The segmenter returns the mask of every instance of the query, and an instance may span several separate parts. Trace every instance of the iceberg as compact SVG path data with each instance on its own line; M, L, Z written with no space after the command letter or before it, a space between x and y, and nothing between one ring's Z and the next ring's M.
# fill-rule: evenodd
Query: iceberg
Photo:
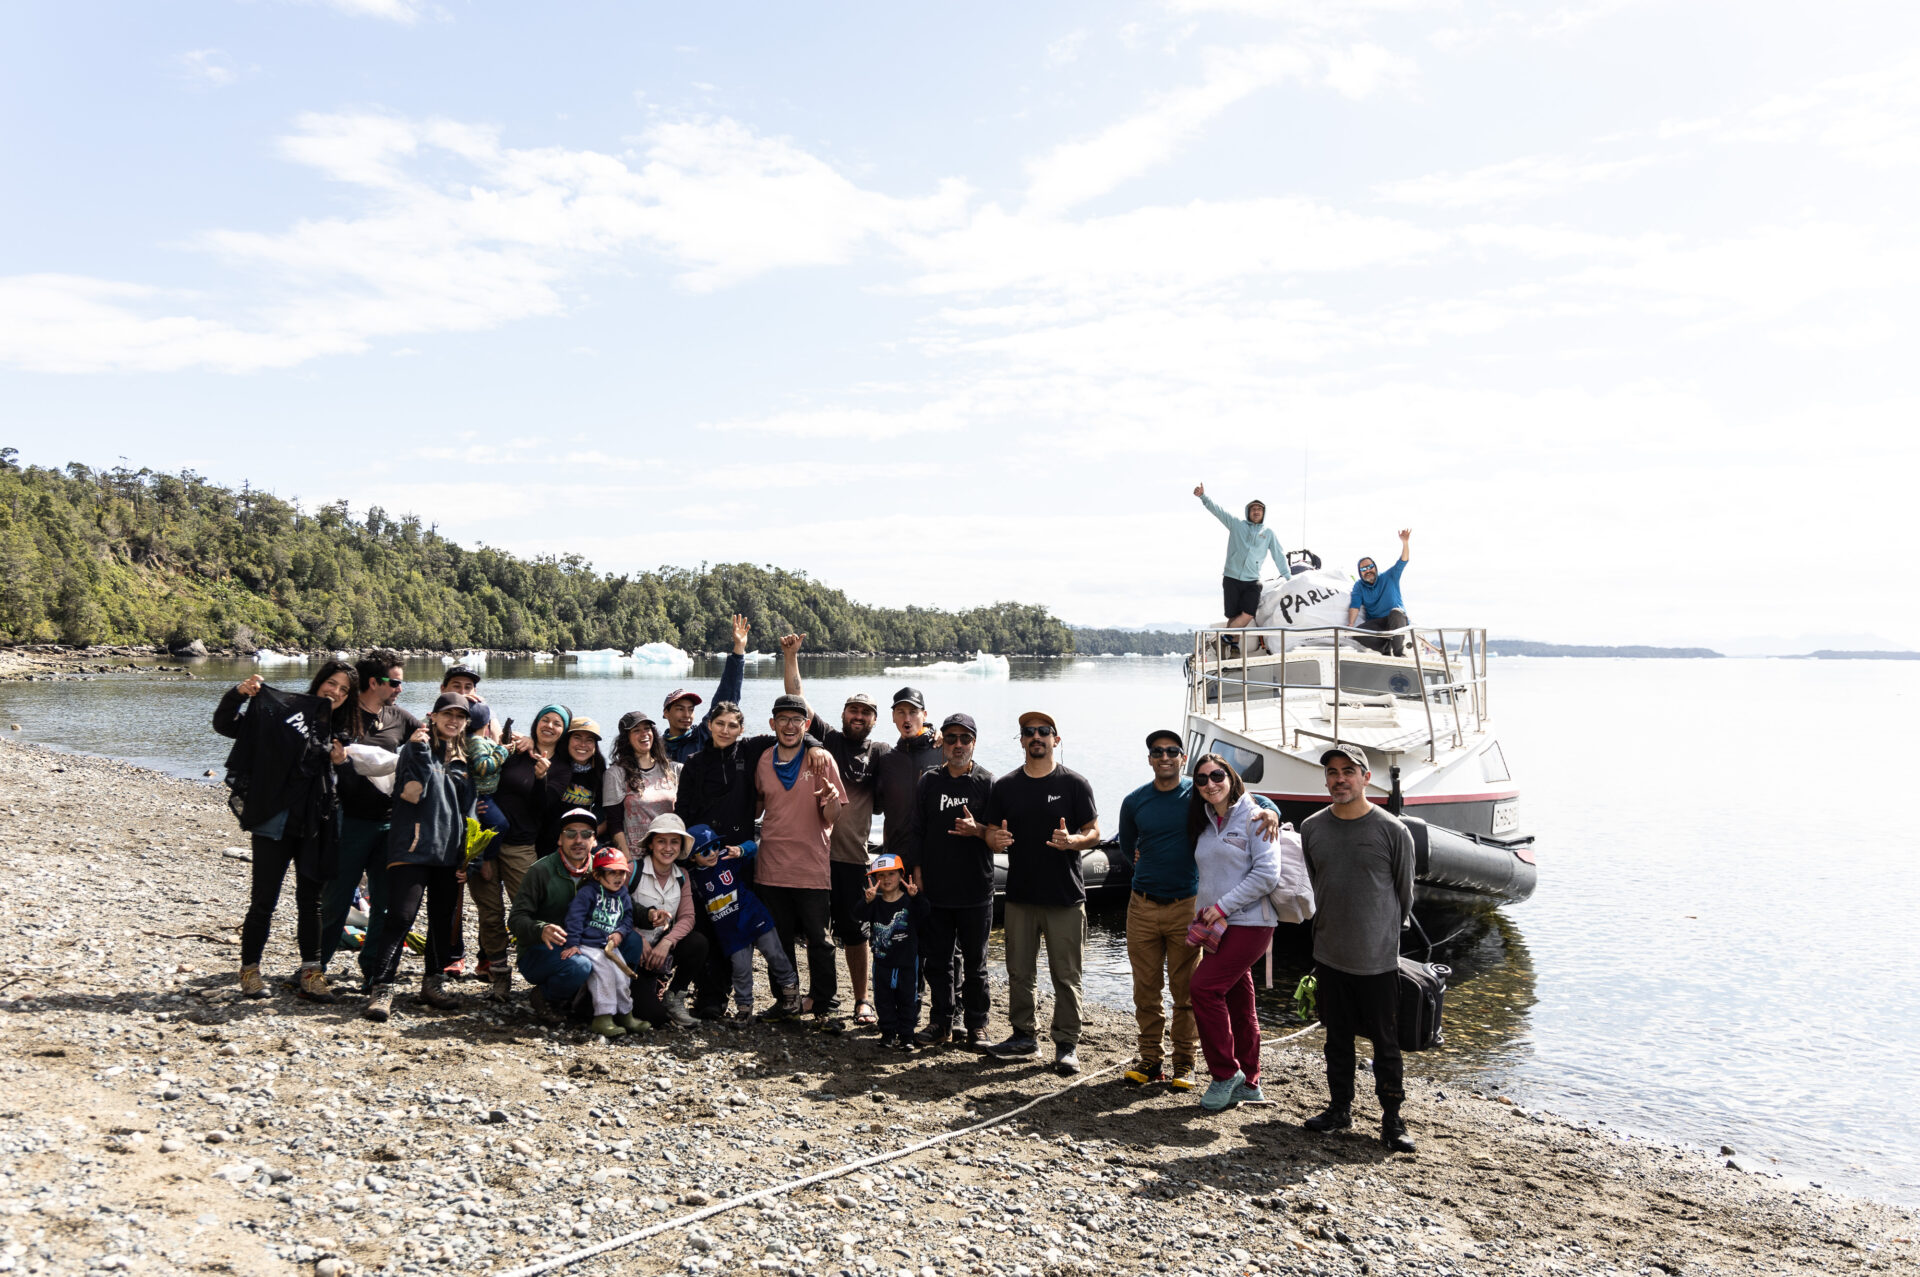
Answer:
M305 653L282 653L271 649L261 648L254 653L254 658L259 665L280 665L303 664L309 660Z
M750 665L767 663L776 661L780 658L774 653L750 651L744 655L744 662Z
M593 650L568 650L563 654L572 659L576 665L586 669L616 669L632 662L630 655L618 649L609 648Z
M692 670L692 657L686 652L664 642L653 642L634 649L630 659L636 667L643 667L648 674L683 674Z
M552 663L555 659L554 653L545 652L535 652L532 657L533 662L537 664Z
M442 664L446 666L463 665L476 669L483 668L487 660L487 652L483 650L470 650L466 652L442 654Z
M911 676L925 679L966 678L981 678L999 680L1009 679L1011 671L1008 658L995 654L977 652L972 660L965 662L942 661L922 666L905 666L885 667L884 674Z

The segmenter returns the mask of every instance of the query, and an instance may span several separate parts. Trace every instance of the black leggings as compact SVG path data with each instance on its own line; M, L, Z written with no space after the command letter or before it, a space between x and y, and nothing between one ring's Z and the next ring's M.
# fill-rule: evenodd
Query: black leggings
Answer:
M252 864L249 906L242 926L240 959L243 967L260 963L288 866L296 866L299 843L293 840L272 839L256 834L252 837ZM297 943L303 965L319 962L320 903L324 882L301 875L295 868Z
M425 900L427 911L425 958L427 974L439 975L450 961L448 946L455 904L461 890L456 868L398 864L387 867L387 911L380 935L369 942L372 956L366 967L369 986L394 983L397 975L405 940Z
M671 970L666 978L643 969L632 985L635 1017L662 1028L670 1019L665 1004L667 993L683 993L708 967L709 947L705 937L696 930L677 940L670 956Z

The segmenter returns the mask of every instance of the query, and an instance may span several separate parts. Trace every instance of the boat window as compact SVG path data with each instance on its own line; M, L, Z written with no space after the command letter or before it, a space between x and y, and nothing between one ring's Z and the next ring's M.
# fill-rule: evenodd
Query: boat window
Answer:
M1216 738L1208 751L1196 748L1191 751L1192 759L1189 768L1190 775L1198 763L1201 752L1211 752L1226 760L1240 774L1243 781L1250 784L1262 780L1264 773L1264 756L1255 751L1236 746L1220 738Z
M1480 758L1484 780L1488 782L1509 781L1511 777L1500 746L1496 741L1480 754Z
M1190 758L1197 758L1203 749L1204 735L1202 731L1195 730L1189 732L1186 748L1186 752Z

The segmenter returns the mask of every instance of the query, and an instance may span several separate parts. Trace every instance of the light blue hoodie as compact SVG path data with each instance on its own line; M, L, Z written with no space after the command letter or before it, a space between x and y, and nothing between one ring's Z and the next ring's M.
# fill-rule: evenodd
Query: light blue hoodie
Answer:
M1251 796L1244 794L1229 810L1225 821L1217 825L1209 808L1194 853L1198 875L1197 910L1218 904L1230 926L1274 926L1277 918L1266 897L1279 883L1279 863L1273 845L1259 833L1252 822L1256 806Z
M1264 558L1269 552L1283 580L1291 578L1284 551L1271 528L1264 521L1258 524L1233 516L1224 510L1209 497L1203 494L1200 498L1205 508L1225 526L1229 533L1229 545L1223 572L1225 577L1240 581L1259 581Z

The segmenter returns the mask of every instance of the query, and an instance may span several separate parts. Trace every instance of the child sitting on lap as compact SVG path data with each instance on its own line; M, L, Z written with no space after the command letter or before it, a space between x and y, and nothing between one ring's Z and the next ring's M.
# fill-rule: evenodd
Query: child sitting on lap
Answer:
M587 983L594 1014L591 1031L611 1039L644 1027L632 1014L632 977L622 969L612 953L634 932L633 902L626 887L629 867L625 855L618 848L606 846L594 852L592 878L580 887L563 923L568 937L561 958L584 954L593 964Z

